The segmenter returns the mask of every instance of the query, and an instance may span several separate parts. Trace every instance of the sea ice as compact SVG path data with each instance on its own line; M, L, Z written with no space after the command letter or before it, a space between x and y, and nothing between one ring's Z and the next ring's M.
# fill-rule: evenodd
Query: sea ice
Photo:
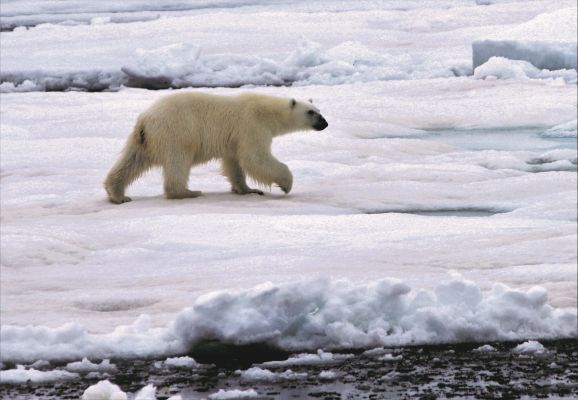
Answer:
M336 378L338 374L333 371L328 370L326 371L321 371L319 374L319 379L324 380L332 380Z
M578 123L578 119L575 119L555 126L540 134L544 137L561 138L577 138Z
M237 369L236 374L240 375L242 380L251 381L269 381L276 382L274 381L296 380L303 379L307 378L308 374L306 373L296 373L289 369L285 371L281 372L273 372L267 369L263 369L258 367L253 367L243 371Z
M82 400L127 400L127 395L116 385L107 380L103 380L87 388L84 392L82 396Z
M195 368L201 365L197 363L193 358L187 356L184 356L180 357L169 357L162 363L166 366L178 368Z
M496 349L492 346L488 344L475 348L477 349L475 349L471 351L483 353L492 352L496 351Z
M111 373L113 374L117 372L116 366L107 359L103 360L100 364L93 363L87 358L83 358L82 361L69 363L63 368L69 372L82 373L96 372L105 373Z
M228 390L221 389L216 393L212 394L208 396L209 400L221 400L244 399L248 399L259 398L259 394L253 389L249 389L245 390L238 389Z
M539 341L530 340L516 346L511 352L522 355L542 356L548 353L548 351Z
M152 384L148 384L148 385L144 387L136 393L134 400L157 400L156 395L156 387Z
M577 8L566 8L542 14L529 21L509 30L491 34L489 38L474 41L472 45L473 55L473 67L476 68L487 62L492 57L503 57L515 60L526 60L538 68L552 70L577 69L577 29L576 25L577 15Z
M80 379L80 376L76 373L59 370L41 371L33 369L26 369L19 364L16 369L0 370L0 383L20 384L24 384L28 382L37 383L42 383L60 381Z
M574 69L568 70L566 69L553 71L547 70L540 70L527 61L517 60L512 60L502 57L491 57L487 62L475 68L474 73L474 79L516 79L520 80L529 79L555 79L560 78L571 84L575 84L577 80L577 71Z

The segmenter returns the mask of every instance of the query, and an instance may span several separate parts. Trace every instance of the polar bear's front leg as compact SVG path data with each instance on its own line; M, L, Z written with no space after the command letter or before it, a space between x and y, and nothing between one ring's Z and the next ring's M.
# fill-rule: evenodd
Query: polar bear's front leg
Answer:
M268 152L263 149L255 149L254 153L244 156L239 159L241 168L249 174L252 178L261 183L269 186L276 183L285 193L289 193L292 187L293 179L291 172L287 166L279 161Z
M253 189L249 187L246 183L246 177L244 172L240 166L238 161L232 157L225 157L222 161L222 169L223 173L228 179L231 184L232 191L237 194L244 194L255 193L261 195L265 194L261 190L257 189Z

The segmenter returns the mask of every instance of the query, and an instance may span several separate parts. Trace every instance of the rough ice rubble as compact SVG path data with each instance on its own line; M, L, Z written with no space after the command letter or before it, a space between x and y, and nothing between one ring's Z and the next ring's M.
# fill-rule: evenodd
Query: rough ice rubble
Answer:
M88 387L84 392L82 396L82 400L127 400L127 395L116 385L107 380L103 380L93 385Z
M186 356L180 357L170 357L161 363L167 367L182 368L197 368L200 364L196 362L193 358Z
M576 309L556 309L548 305L546 290L535 288L526 291L514 290L498 283L490 293L484 295L477 285L459 279L440 285L432 291L414 291L402 281L384 280L369 284L353 284L346 281L316 280L306 282L277 285L265 284L252 289L233 292L218 292L198 298L190 308L181 312L167 328L153 328L142 318L131 326L119 327L112 333L104 335L90 334L77 325L68 325L61 328L2 326L1 337L3 345L2 360L17 361L51 360L87 357L143 357L185 353L203 340L216 340L227 343L240 344L264 342L289 350L326 348L368 348L380 346L491 340L513 340L523 338L558 338L576 336ZM309 355L321 362L323 354ZM297 357L296 362L305 362Z
M542 356L548 353L548 350L539 342L534 340L530 340L516 346L512 351L513 353L521 355Z
M63 368L67 371L77 373L87 373L91 372L110 373L114 373L118 371L115 365L111 363L108 359L104 360L99 364L91 362L88 358L83 358L81 361L69 363Z
M485 39L477 40L472 43L473 57L473 67L476 68L485 63L492 57L504 57L510 59L528 61L537 68L550 70L577 69L577 28L576 24L577 14L577 8L567 8L540 15L531 20L512 29L494 34Z
M23 365L18 365L17 368L0 371L0 383L13 384L23 384L28 382L39 383L80 379L80 375L76 373L60 370L42 371L34 369L26 369Z
M319 43L303 40L295 49L280 60L254 55L232 54L204 54L201 48L187 43L177 43L153 49L137 48L134 62L123 66L118 70L98 70L64 71L48 73L40 70L3 73L0 91L5 93L14 92L78 90L100 91L107 90L117 90L122 86L156 89L194 87L236 87L248 85L266 86L295 85L332 85L383 80L447 77L455 76L455 67L444 65L425 66L430 61L426 58L409 55L378 54L358 42L349 41L324 49Z
M477 349L472 350L472 351L481 353L485 353L497 351L496 350L492 345L487 344L476 348Z
M253 367L243 371L241 369L234 372L239 375L242 380L249 381L267 381L271 382L303 379L307 378L308 374L306 373L296 373L289 369L282 372L273 372L269 370L258 367Z
M107 380L102 380L86 389L82 395L81 400L127 400L129 396L116 385ZM135 395L129 398L136 400L157 400L156 393L156 387L152 384L148 384L137 392ZM183 398L179 395L173 395L166 400L180 400Z

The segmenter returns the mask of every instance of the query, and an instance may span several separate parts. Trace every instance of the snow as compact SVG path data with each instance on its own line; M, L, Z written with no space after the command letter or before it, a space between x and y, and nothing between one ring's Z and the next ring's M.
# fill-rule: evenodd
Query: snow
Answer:
M521 355L541 356L547 354L548 351L539 341L530 340L516 346L511 352Z
M262 364L262 366L273 367L295 366L310 365L321 365L339 363L354 356L351 354L336 354L319 350L314 354L302 353L291 357L286 360L280 361L269 361Z
M127 395L116 385L107 380L103 380L87 388L83 393L82 400L127 400Z
M308 373L296 373L289 369L285 371L281 372L273 372L267 369L263 369L258 367L252 367L247 370L243 371L239 370L235 371L236 374L240 375L241 379L247 381L266 381L273 382L277 381L294 380L304 379L307 378Z
M5 384L26 384L27 382L38 383L43 383L59 381L73 380L81 378L78 374L60 370L45 371L41 371L33 369L25 369L24 366L18 365L16 369L9 369L0 371L0 383Z
M148 385L144 387L136 393L135 400L156 400L156 387L152 384L148 384Z
M566 43L575 46L575 22L568 23L572 1L490 2L412 1L379 3L362 1L292 2L167 2L165 10L157 11L153 0L49 3L26 0L2 3L2 24L22 25L2 34L0 88L2 92L1 158L2 253L1 312L2 361L31 363L42 359L100 368L93 360L139 357L178 360L204 339L237 344L263 342L299 352L323 351L295 357L294 362L319 361L336 349L450 342L559 338L576 336L576 84L576 70L537 65L537 60L498 54L473 70L472 42L481 38L531 44L564 56ZM149 91L122 86L171 87L202 86L202 91L228 96L247 91L314 100L331 125L324 133L298 133L274 140L273 152L294 171L295 190L287 197L274 190L262 197L232 196L216 162L196 168L191 172L191 188L205 191L194 201L163 200L161 173L155 169L128 189L134 201L120 207L107 204L101 182L120 151L137 115L156 99L176 90ZM44 92L44 90L118 90L114 92ZM206 87L249 85L242 88Z
M336 378L337 377L337 373L327 370L329 371L321 371L319 374L319 379L324 380L332 380Z
M193 358L186 356L182 356L184 357L169 357L162 363L166 366L178 368L195 368L199 366L199 365Z
M489 35L487 39L475 40L472 45L473 55L473 67L477 68L493 57L503 57L515 60L524 60L541 69L557 70L566 69L577 69L577 8L566 8L539 15L533 19L508 30L502 31Z
M578 124L578 120L574 119L565 123L560 124L553 127L540 134L545 137L562 138L568 137L575 138L577 137Z
M560 70L554 71L544 70L540 70L527 61L515 60L511 60L501 57L491 57L487 62L475 68L474 73L474 78L479 79L516 79L520 80L529 79L553 79L560 78L571 84L577 82L577 74L576 70Z
M249 389L245 390L238 389L228 390L221 389L216 393L212 394L208 396L209 400L218 400L241 399L251 399L259 397L258 393L253 389Z
M111 363L108 359L104 360L99 364L94 363L85 357L81 361L69 363L63 368L69 372L82 373L96 372L105 373L114 373L118 371L115 365Z
M27 29L23 27L4 33L1 54L3 62L1 91L9 91L81 89L86 90L116 90L122 85L151 88L197 86L277 85L291 83L300 85L317 84L328 85L379 80L416 79L461 76L472 73L471 44L473 38L489 35L498 28L507 29L513 23L520 23L574 3L564 0L554 6L544 1L530 3L521 8L514 3L495 4L489 9L477 7L471 2L460 4L446 0L441 2L392 2L376 8L374 2L325 2L317 4L301 1L289 4L254 1L247 5L242 2L171 2L160 9L154 2L140 1L131 6L119 6L109 0L98 7L74 1L76 8L60 4L61 12L48 15L27 1L19 8L12 1L3 14L3 25L37 25ZM108 5L116 13L102 14Z
M381 357L378 358L379 361L398 361L402 359L404 357L401 355L395 356L391 354L386 354Z
M476 348L477 349L472 350L472 351L481 353L485 353L497 351L496 350L492 345L487 344Z
M218 340L226 343L243 344L259 342L268 342L285 349L318 348L366 348L378 345L398 345L490 340L511 340L532 336L549 338L570 337L576 334L576 311L571 309L555 309L547 304L547 296L544 289L534 288L526 292L509 288L501 284L496 284L490 294L484 296L479 287L471 282L456 280L440 285L433 291L413 291L404 283L393 280L384 280L371 284L356 285L343 281L319 280L305 283L277 285L269 284L235 293L215 293L200 297L191 308L184 311L166 328L153 328L139 320L133 326L117 328L113 333L101 335L90 334L74 326L52 329L47 328L6 326L2 328L3 360L63 359L71 356L104 357L144 357L173 352L182 352L199 342L206 340ZM303 353L282 361L272 361L261 364L266 367L277 367L297 365L320 365L340 362L349 358L350 354L335 354L319 350L316 354ZM221 315L215 322L214 315Z

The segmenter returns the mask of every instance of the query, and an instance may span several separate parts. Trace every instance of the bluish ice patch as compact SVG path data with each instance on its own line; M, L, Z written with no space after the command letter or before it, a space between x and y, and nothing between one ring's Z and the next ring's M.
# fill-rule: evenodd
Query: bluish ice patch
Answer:
M469 150L477 150L532 151L538 151L558 149L575 149L577 145L577 141L575 137L545 137L540 134L544 132L544 128L532 127L530 128L493 129L453 130L443 130L429 131L429 139Z

